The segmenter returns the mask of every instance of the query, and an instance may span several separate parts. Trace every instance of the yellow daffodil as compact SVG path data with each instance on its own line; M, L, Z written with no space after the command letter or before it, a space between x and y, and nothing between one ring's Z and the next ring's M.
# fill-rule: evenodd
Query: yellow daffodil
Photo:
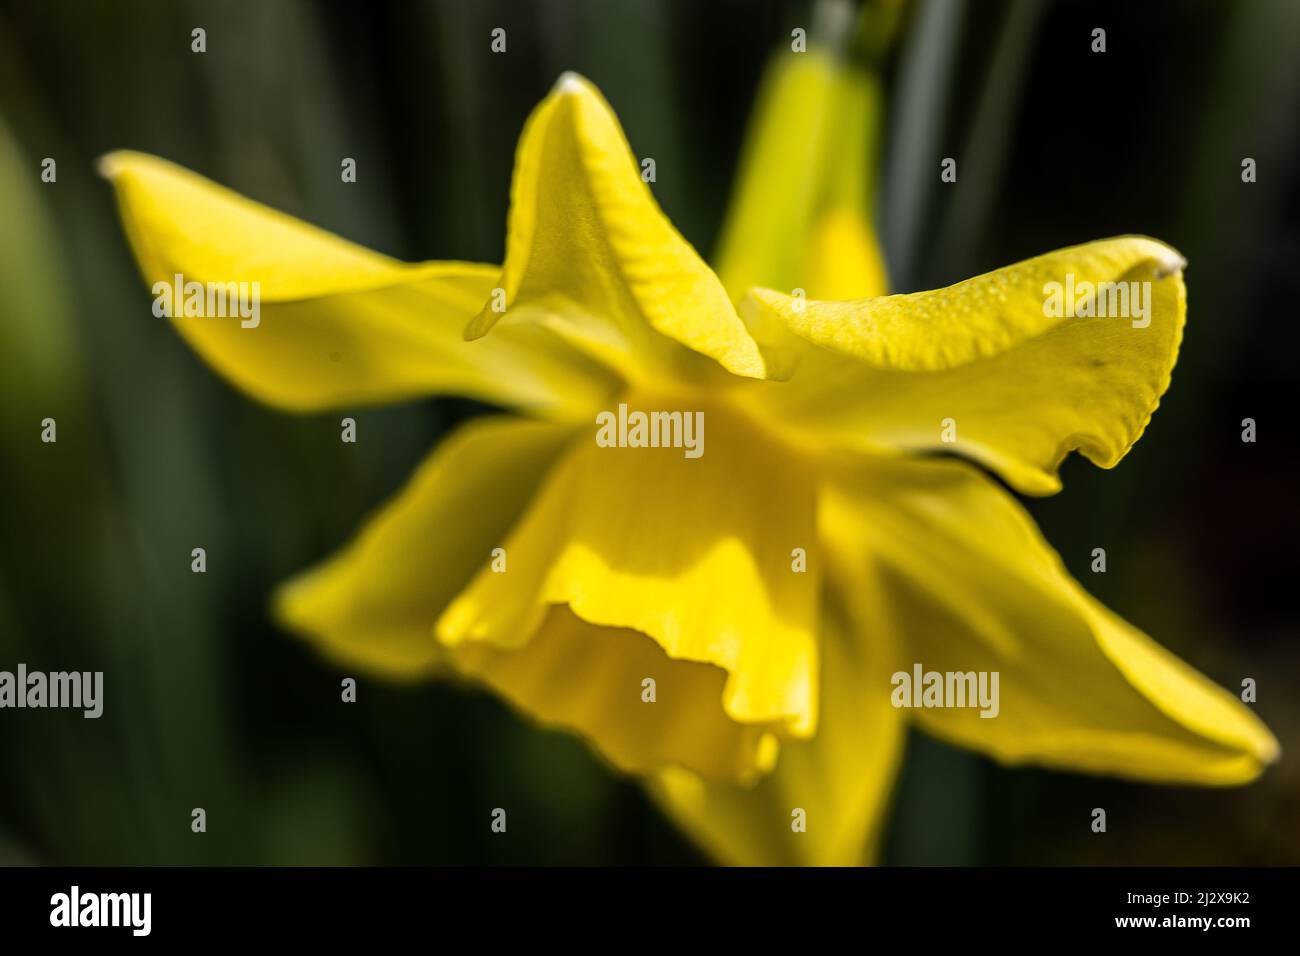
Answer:
M251 396L289 411L347 408L434 393L469 395L507 409L454 432L341 554L286 586L275 600L279 619L340 661L403 679L442 673L484 683L540 722L579 733L618 770L641 775L666 811L724 862L856 863L872 858L907 723L1000 760L1179 783L1232 785L1253 779L1278 750L1268 730L1238 701L1097 603L1072 580L1018 503L973 463L921 453L956 452L1029 495L1058 491L1057 466L1075 448L1103 468L1115 465L1140 435L1170 379L1185 316L1182 259L1170 247L1133 236L1064 249L933 292L883 297L861 270L823 269L814 283L797 274L819 264L793 249L788 286L755 289L744 254L725 251L722 282L659 210L609 106L586 80L566 74L528 120L517 152L504 265L396 262L252 202L160 159L124 151L104 158L130 241L148 282L260 283L259 324L171 311L173 325L215 368ZM922 662L927 670L999 672L1002 700L995 720L963 708L903 709L891 703L891 676ZM1071 274L1078 282L1150 282L1150 322L1144 329L1114 318L1050 318L1043 285ZM858 248L862 269L879 267L873 238L830 186L794 210L814 249ZM661 412L658 448L598 441L598 421ZM686 455L671 428L702 412L699 456ZM778 246L789 237L745 234L742 224L729 245ZM809 298L856 282L858 299Z

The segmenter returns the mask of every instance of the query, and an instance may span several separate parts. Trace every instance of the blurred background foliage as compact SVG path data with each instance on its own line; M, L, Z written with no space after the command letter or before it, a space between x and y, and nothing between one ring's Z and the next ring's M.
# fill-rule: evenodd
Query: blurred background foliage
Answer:
M501 260L512 153L523 119L564 69L580 70L604 89L638 154L656 157L656 196L685 235L706 254L714 251L763 65L812 14L808 4L773 0L373 0L367 3L294 0L0 0L0 668L105 670L107 707L97 722L70 711L0 711L0 863L124 864L451 863L690 863L702 859L630 783L611 774L574 738L533 728L486 694L442 684L402 687L361 679L358 704L339 704L340 673L268 623L266 598L275 583L334 550L405 477L445 429L479 409L446 399L358 413L360 444L341 445L335 416L291 417L257 406L220 381L151 310L93 161L113 147L152 151L355 241L405 259ZM876 47L885 111L873 205L894 290L929 288L1067 244L1135 231L1168 240L1189 258L1189 326L1172 388L1143 440L1113 473L1068 461L1063 494L1029 505L1072 571L1110 605L1228 688L1257 679L1259 712L1283 742L1284 759L1253 787L1223 791L1160 788L993 764L914 735L895 805L885 860L899 864L1300 863L1300 652L1295 618L1296 468L1294 309L1300 298L1300 183L1296 177L1300 106L1300 4L1283 0L1148 0L1142 3L922 0L898 6L897 43ZM494 837L486 824L491 807L509 808L509 837ZM1092 807L1107 807L1111 833L1099 838L1086 826ZM959 158L958 183L939 183L942 156ZM357 158L358 183L340 184L340 157ZM208 834L190 833L190 808L207 809ZM507 28L508 54L489 53L489 32ZM1090 550L1107 548L1108 573L1089 573ZM1258 444L1240 442L1241 418L1258 419ZM207 548L208 574L190 573L190 550ZM39 442L44 417L58 419L58 444ZM207 29L207 54L190 53L190 30ZM1240 163L1256 158L1259 182L1242 184ZM42 158L57 160L57 183L40 182ZM1089 51L1096 26L1107 29L1107 53Z

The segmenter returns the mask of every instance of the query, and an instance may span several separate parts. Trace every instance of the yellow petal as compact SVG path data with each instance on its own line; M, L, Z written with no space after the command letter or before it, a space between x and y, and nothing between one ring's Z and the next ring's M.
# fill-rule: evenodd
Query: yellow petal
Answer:
M496 327L502 329L537 323L553 330L631 379L653 379L663 375L698 376L707 372L706 355L737 375L761 376L764 371L760 355L716 277L658 207L612 111L594 87L575 74L566 74L528 120L517 153L503 278L506 310L500 313L490 301L465 330L474 339Z
M812 481L804 461L770 440L760 428L720 405L698 405L683 397L657 399L643 395L627 399L628 412L696 408L705 416L703 455L687 459L683 448L599 447L595 429L576 440L549 478L508 542L508 574L482 573L451 605L438 623L439 637L451 644L475 640L516 648L536 633L548 604L563 603L589 623L637 630L654 638L671 658L715 664L728 672L723 701L726 713L738 722L781 722L792 733L808 735L815 724L816 623L819 564L811 558L804 573L794 571L792 552L801 547L811 556L814 546Z
M329 561L286 584L276 596L276 617L288 628L316 642L323 652L349 665L361 666L394 678L414 680L439 665L442 652L430 629L449 601L490 558L493 549L504 544L507 532L572 432L567 426L507 418L486 418L473 421L449 436L415 473L406 486L366 524L355 540Z
M774 770L751 787L706 780L681 768L666 769L649 780L649 790L669 816L720 862L736 865L856 865L874 862L905 736L903 715L889 704L887 696L870 692L874 686L887 685L889 669L888 636L857 614L835 602L828 606L821 635L823 716L812 739L784 741ZM855 593L869 611L873 603L866 579L856 574L852 579L862 587ZM801 810L804 831L794 829Z
M769 290L756 290L745 307L752 332L772 354L785 354L795 371L787 383L762 383L748 390L763 409L804 434L832 444L895 449L952 451L979 460L1024 493L1043 494L1059 491L1058 465L1075 448L1101 467L1113 467L1140 436L1169 383L1183 329L1185 305L1181 258L1173 249L1149 239L1130 237L1091 243L1048 254L936 291L843 302L801 301ZM1137 283L1137 295L1150 294L1143 317L1053 317L1046 306L1052 282L1082 290L1082 283Z
M365 249L239 195L165 160L134 152L114 152L103 158L100 169L115 187L123 223L146 281L169 307L174 326L203 357L233 383L257 399L294 411L381 402L434 393L455 393L552 417L585 416L612 388L613 378L549 331L538 327L516 327L489 342L465 343L462 328L490 295L501 271L494 266L453 262L403 263ZM182 283L244 284L250 298L255 284L260 308L231 316L184 315L158 283L174 288L178 274Z
M733 299L739 302L753 285L791 292L798 287L811 298L838 299L883 295L887 290L883 261L869 219L881 108L879 81L869 67L850 63L825 46L811 46L806 53L783 52L773 60L764 79L742 151L743 160L720 240L716 271Z
M481 643L461 644L448 652L459 671L477 678L540 722L579 733L622 772L643 773L667 766L681 766L711 778L744 779L771 767L778 745L769 727L734 722L724 714L721 705L725 672L711 665L671 660L653 640L637 632L588 624L563 607L553 607L535 636L519 649L503 650Z
M915 708L908 711L928 732L1012 764L1031 762L1066 769L1163 782L1218 785L1248 782L1277 756L1277 743L1264 725L1241 702L1096 602L1073 580L1016 500L972 467L962 462L883 459L857 468L826 494L824 526L871 549L885 572L889 613L906 644L899 670L1000 674L996 717L980 717L980 708ZM894 688L880 685L872 695L889 695Z

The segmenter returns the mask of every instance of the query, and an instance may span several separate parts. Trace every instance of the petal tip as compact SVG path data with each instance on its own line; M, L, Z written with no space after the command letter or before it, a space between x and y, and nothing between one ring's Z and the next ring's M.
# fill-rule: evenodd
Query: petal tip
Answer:
M589 83L582 75L573 71L564 71L559 77L553 87L552 92L558 96L568 95L581 93L587 90Z
M1134 235L1130 238L1139 241L1141 252L1152 263L1155 279L1162 279L1178 274L1185 270L1188 264L1186 258L1175 248L1157 239L1143 235Z
M492 311L489 306L485 306L480 312L470 319L462 331L462 337L464 341L469 342L475 341L485 336L495 324L498 314Z
M1281 758L1281 747L1275 736L1266 728L1262 728L1262 736L1258 742L1255 755L1264 768L1275 763Z
M126 152L118 150L107 153L99 157L95 162L96 173L103 178L110 180L114 179L122 169Z
M1166 247L1164 256L1157 259L1155 267L1155 277L1160 280L1183 272L1188 264L1186 258L1170 247Z
M319 569L308 570L280 584L270 595L267 602L267 609L272 620L284 630L303 636L311 633L310 596L309 590L313 582L318 579Z

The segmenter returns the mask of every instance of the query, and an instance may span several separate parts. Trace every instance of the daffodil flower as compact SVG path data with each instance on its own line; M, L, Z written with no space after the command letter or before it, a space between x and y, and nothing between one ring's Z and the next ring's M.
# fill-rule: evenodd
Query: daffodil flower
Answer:
M1029 495L1058 491L1057 466L1071 449L1111 468L1139 437L1169 382L1185 318L1181 257L1154 239L1124 237L1056 251L931 293L824 300L746 284L735 259L725 285L659 210L609 106L586 80L566 74L528 120L517 152L504 265L396 262L248 200L158 158L122 151L102 160L147 281L260 282L261 324L175 314L169 320L211 365L250 396L291 412L348 408L436 393L473 396L507 411L472 421L450 436L340 554L282 588L274 602L278 618L338 661L402 679L445 674L483 683L539 722L578 733L617 770L642 776L665 810L723 862L852 864L872 858L908 723L999 760L1185 784L1238 784L1253 779L1278 751L1271 734L1241 703L1093 600L1069 575L1018 503L981 469ZM938 671L999 671L1002 703L996 720L969 709L900 709L891 704L891 676L918 663ZM1108 318L1048 318L1043 307L1043 284L1071 273L1081 282L1150 281L1153 313L1146 329ZM603 447L595 441L596 417L618 407L703 412L708 443L698 459L669 447ZM835 204L812 203L817 223L836 222Z

